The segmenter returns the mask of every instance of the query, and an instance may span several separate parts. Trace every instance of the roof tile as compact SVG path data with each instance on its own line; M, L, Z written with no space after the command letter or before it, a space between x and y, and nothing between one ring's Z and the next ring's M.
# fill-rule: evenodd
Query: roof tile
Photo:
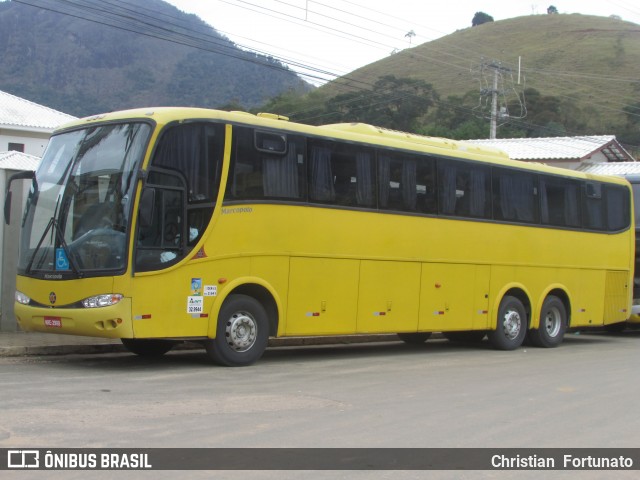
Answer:
M499 139L490 140L482 139L466 141L474 144L490 146L503 150L513 159L518 160L540 161L551 160L579 160L587 158L594 153L601 151L610 159L621 161L626 160L632 160L632 156L618 143L614 135L595 135L593 136L558 137Z
M76 119L75 117L29 101L2 91L0 91L0 126L27 129L48 130L52 131L60 125Z
M35 171L39 164L41 159L39 157L15 151L7 151L5 152L0 152L0 169L26 171Z

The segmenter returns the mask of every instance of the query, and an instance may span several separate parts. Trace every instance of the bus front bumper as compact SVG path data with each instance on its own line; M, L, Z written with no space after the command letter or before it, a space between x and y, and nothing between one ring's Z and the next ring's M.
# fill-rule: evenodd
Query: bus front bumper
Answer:
M19 325L24 331L76 335L107 338L133 338L131 315L131 298L124 298L115 305L97 308L45 308L26 305L15 302L14 307L15 315Z

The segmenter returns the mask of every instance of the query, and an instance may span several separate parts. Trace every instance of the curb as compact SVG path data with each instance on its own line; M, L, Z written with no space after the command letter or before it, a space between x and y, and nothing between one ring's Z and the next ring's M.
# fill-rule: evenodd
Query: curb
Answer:
M113 343L89 344L52 345L6 346L0 348L0 357L37 356L83 354L100 354L128 352L121 343ZM399 342L397 335L393 334L373 335L329 336L323 337L289 337L273 338L269 340L269 348L280 347L314 346L329 345L340 345L383 342ZM176 346L176 350L191 350L202 349L202 345L192 342L184 342ZM431 337L437 339L437 334Z
M0 347L0 357L32 356L51 355L86 354L94 354L117 353L126 351L121 344L87 344L85 345L57 345L35 346L18 346Z

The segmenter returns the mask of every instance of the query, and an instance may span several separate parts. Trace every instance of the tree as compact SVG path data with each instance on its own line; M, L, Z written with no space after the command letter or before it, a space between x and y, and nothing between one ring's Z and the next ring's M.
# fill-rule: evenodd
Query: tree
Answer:
M398 130L410 132L415 131L419 124L419 120L426 115L429 108L433 106L438 97L431 85L421 80L406 78L397 78L391 74L379 78L371 90L356 91L339 95L327 101L326 113L322 119L326 122L361 122Z
M457 139L482 138L489 136L489 123L483 119L477 118L473 115L474 108L478 105L478 92L474 90L468 92L463 96L458 96L454 95L447 97L446 101L438 102L437 108L430 110L427 120L418 133L430 136L436 136Z
M547 13L550 14L557 14L559 13L556 7L552 5L547 8Z
M583 114L572 100L563 100L559 97L544 95L534 88L526 88L524 93L527 109L527 114L525 118L515 120L502 127L502 133L505 137L542 137L565 136L569 131L578 132L585 131L586 127L579 119L583 118ZM515 109L519 106L514 103L509 108Z
M472 20L472 27L474 27L485 23L492 22L494 21L493 17L483 12L476 12Z
M623 108L626 118L626 124L617 131L617 136L620 141L628 145L640 145L640 101Z
M412 30L405 35L405 38L409 38L410 43L412 43L412 38L417 34Z

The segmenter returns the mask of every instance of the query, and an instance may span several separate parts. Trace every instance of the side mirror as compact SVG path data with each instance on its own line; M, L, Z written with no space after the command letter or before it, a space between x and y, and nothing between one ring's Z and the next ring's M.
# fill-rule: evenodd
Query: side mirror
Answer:
M12 198L11 186L12 182L18 180L31 179L31 180L35 179L35 171L25 171L14 174L10 177L7 186L7 191L5 197L4 212L4 216L5 224L10 225L10 218Z
M11 201L12 203L12 192L8 188L5 196L4 209L4 220L6 225L9 225L10 223Z
M139 216L139 226L142 228L149 228L153 223L155 204L155 198L156 192L155 188L145 187L142 192L139 204L138 214Z

